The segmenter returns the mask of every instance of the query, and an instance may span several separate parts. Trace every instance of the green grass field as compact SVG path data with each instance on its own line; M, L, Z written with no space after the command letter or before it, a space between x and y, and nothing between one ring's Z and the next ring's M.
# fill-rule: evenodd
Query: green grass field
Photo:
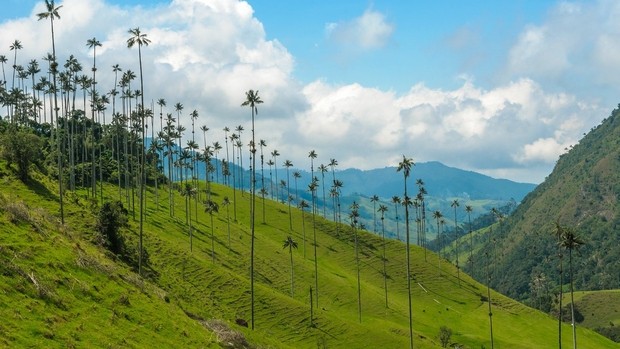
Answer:
M313 217L305 212L305 241L302 226L302 212L293 208L293 230L289 228L288 206L267 200L263 224L262 199L257 198L255 279L256 314L254 331L235 324L235 318L250 321L249 265L250 245L250 193L233 193L231 188L213 184L212 199L220 204L225 196L236 199L236 222L233 204L227 206L230 217L230 243L228 235L227 208L221 204L211 223L209 215L192 203L193 234L191 252L184 198L175 192L175 215L171 217L167 207L168 191L160 188L157 206L153 187L148 189L144 244L150 259L144 279L101 247L93 244L96 204L86 198L86 191L68 193L65 199L66 225L60 227L56 184L35 173L34 179L25 185L17 180L3 162L0 166L0 307L0 347L93 348L193 348L226 347L228 342L243 343L242 335L255 348L406 348L409 342L404 243L389 240L386 244L388 303L386 308L383 283L382 240L374 234L360 233L362 322L358 319L356 265L351 227L316 218L318 290L314 289L314 323L311 327L309 293L314 284ZM443 324L453 330L452 343L465 348L490 348L486 288L462 273L460 282L453 265L418 247L412 247L412 284L414 343L415 348L439 348L438 330ZM551 348L557 345L557 323L553 318L493 292L492 297L495 348ZM578 336L581 348L612 348L618 345L588 329L578 327ZM288 234L299 244L294 252L294 293L291 297L290 254L282 245ZM137 244L137 221L131 220L124 232L132 244ZM118 199L118 188L106 184L103 195L108 199ZM571 327L563 325L563 345L572 345Z

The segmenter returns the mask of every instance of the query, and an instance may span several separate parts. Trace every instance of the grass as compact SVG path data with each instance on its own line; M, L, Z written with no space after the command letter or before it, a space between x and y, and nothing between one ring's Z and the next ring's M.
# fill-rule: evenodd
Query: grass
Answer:
M237 222L231 222L231 239L228 245L226 208L222 206L214 216L214 247L212 251L210 216L199 206L194 228L191 252L183 198L175 193L175 215L171 218L167 205L167 191L159 189L159 206L155 205L155 189L148 189L144 242L150 258L145 279L137 276L132 269L92 243L95 208L84 191L68 194L65 227L59 225L57 200L54 183L37 174L29 186L21 183L0 162L0 212L0 305L0 316L6 320L0 326L0 347L222 347L228 339L241 336L253 346L264 348L364 347L401 348L409 346L404 244L391 240L386 243L389 307L385 307L383 283L382 242L376 235L360 232L362 323L358 320L356 272L351 228L316 217L317 251L319 274L318 306L314 306L314 326L310 319L309 292L314 285L313 234L312 215L306 212L306 259L303 254L301 211L293 210L293 231L289 230L288 206L266 200L266 222L262 224L262 205L257 197L256 256L256 331L251 331L234 323L238 319L250 320L249 269L249 194L237 192ZM444 259L440 276L436 254L429 253L426 261L422 248L412 247L414 342L416 348L439 348L439 326L446 325L453 330L452 342L467 348L490 347L489 339L486 288L462 273L459 286L454 267ZM549 348L557 344L557 324L553 318L493 292L493 315L496 348ZM588 348L611 348L614 343L590 330L579 327L578 335ZM299 248L293 251L296 293L290 297L290 253L281 246L289 234L298 242ZM223 197L233 198L232 188L213 184L212 199L221 204ZM22 220L11 220L10 204L20 203L31 214ZM125 232L130 243L137 244L137 222L131 221ZM107 184L104 189L105 198L118 199L118 188ZM570 346L570 327L565 325L563 343ZM233 204L229 215L233 219Z
M580 325L591 329L604 332L620 340L620 290L606 290L602 291L578 291L574 293L575 308L583 317L583 321L580 322ZM563 300L567 307L570 305L570 294L565 292Z

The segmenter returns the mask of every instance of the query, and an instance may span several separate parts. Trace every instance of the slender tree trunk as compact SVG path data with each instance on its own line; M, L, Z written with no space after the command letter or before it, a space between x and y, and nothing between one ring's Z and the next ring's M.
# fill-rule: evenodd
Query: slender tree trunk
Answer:
M573 345L573 349L577 349L577 345L576 324L575 320L574 301L574 286L573 279L572 256L572 248L569 248L569 275L570 279L571 313L571 323L572 327Z

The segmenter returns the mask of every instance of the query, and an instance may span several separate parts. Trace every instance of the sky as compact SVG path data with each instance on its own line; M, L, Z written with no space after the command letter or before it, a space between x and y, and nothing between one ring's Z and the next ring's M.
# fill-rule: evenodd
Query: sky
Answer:
M407 1L385 0L366 1L108 0L56 0L62 18L54 23L57 55L62 62L73 54L90 74L93 52L85 44L93 36L103 44L96 50L98 88L108 92L114 87L113 65L138 72L138 50L127 48L128 29L139 27L152 42L142 49L146 99L153 101L163 98L167 103L164 113L176 114L173 105L183 103L181 122L191 130L190 111L197 110L196 128L207 125L207 143L224 142L224 127L243 126L242 142L248 144L251 128L249 108L241 108L247 90L258 90L264 103L258 106L255 138L267 141L266 153L278 149L278 161L291 160L296 168L309 168L308 152L317 151L316 164L337 160L340 168L371 169L397 165L403 154L417 162L438 161L451 166L521 182L540 183L551 172L559 156L577 142L616 108L620 75L620 2L609 0L573 1L518 0L510 1ZM51 49L49 22L37 21L36 13L43 11L45 1L23 0L4 0L0 18L0 54L7 57L6 73L10 79L15 51L9 49L14 40L20 40L24 48L18 51L17 63L25 66L32 59L41 60ZM197 131L197 140L204 147L202 131Z

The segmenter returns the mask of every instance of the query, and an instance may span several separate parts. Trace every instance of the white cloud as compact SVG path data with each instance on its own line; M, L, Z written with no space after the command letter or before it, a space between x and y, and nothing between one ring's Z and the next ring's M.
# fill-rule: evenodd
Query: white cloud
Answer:
M605 100L613 106L617 101L617 91L613 89L620 79L620 23L617 19L620 14L620 2L611 0L598 0L589 2L574 2L562 1L553 7L543 22L527 26L509 51L504 72L504 78L510 80L521 77L531 78L548 87L574 94Z
M86 47L86 40L95 36L104 44L98 51L98 88L108 92L113 86L112 65L118 64L124 69L138 70L137 51L126 47L127 29L139 26L153 42L143 52L147 100L167 99L167 112L173 112L172 104L180 101L185 107L182 121L189 130L190 124L187 114L196 108L200 116L196 124L210 126L209 139L223 144L223 127L245 126L244 143L249 135L249 110L240 107L246 89L258 89L265 103L260 105L257 120L257 138L266 140L270 151L277 147L284 159L290 159L298 167L308 167L307 151L315 149L319 155L318 163L336 158L341 167L372 168L395 165L403 152L417 161L438 160L450 165L525 181L539 181L547 174L565 147L574 143L608 112L591 100L570 92L556 92L540 82L564 74L575 58L576 45L564 30L571 27L565 20L579 21L576 13L583 13L585 6L562 10L568 19L553 15L548 22L527 28L513 48L507 67L510 72L505 82L491 88L482 88L467 77L460 87L449 90L431 88L419 82L403 93L366 87L359 84L336 85L322 79L303 86L294 79L295 59L278 40L268 40L263 27L247 3L234 0L176 0L165 6L128 8L111 6L102 0L64 0L60 19L56 24L58 57L63 61L73 52L83 65L83 74L90 74L91 53ZM394 27L379 13L368 10L360 18L331 25L328 36L336 43L346 39L360 50L379 49L390 40ZM21 40L25 48L18 53L18 64L25 64L33 58L41 59L51 48L48 23L39 22L33 17L0 23L0 49L12 61L7 48L14 39ZM607 54L620 56L620 51L609 46L620 47L619 35L598 36L598 47L589 57L609 66L619 63L603 59ZM603 7L612 8L614 3L602 1ZM589 7L588 13L600 14Z
M345 21L336 23L329 23L325 26L328 39L336 44L351 48L366 50L370 50L380 48L385 46L391 37L394 30L394 26L386 20L385 16L379 12L368 9L361 16L349 21Z

